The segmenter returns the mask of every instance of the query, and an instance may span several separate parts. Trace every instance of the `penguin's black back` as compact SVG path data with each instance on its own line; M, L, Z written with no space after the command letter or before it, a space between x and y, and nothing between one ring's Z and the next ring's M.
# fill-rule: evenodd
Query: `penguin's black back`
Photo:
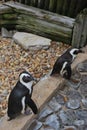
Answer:
M21 112L22 108L22 104L21 101L24 96L28 94L29 94L29 90L25 87L18 81L16 85L11 92L8 100L8 111L7 112L9 117L11 117L11 115L14 115Z
M53 67L53 69L51 75L53 74L60 73L60 71L65 61L66 62L69 64L73 63L72 62L72 55L70 53L71 48L70 48L66 51L59 57L58 58L55 63Z
M70 53L71 48L70 48L67 50L57 59L59 62L64 61L65 62L66 61L71 64L72 62L72 55Z

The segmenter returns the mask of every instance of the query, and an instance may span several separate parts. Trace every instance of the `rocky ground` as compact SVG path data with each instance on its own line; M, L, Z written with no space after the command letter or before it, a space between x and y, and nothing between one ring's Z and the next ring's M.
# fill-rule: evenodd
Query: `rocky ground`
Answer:
M60 56L63 52L64 51L70 46L67 45L62 43L58 43L52 42L51 46L46 50L42 49L37 51L26 51L21 47L13 42L12 41L11 39L1 38L0 36L0 117L4 116L6 112L7 106L7 102L8 96L10 92L16 83L17 82L19 73L23 71L24 70L30 71L33 76L38 79L38 80L49 72L52 68L54 63L58 56Z
M75 80L66 81L66 83L63 90L56 92L56 93L46 105L41 111L38 115L36 119L34 119L27 130L87 130L87 61L86 61L82 63L81 63L77 66L75 71L72 76L72 80L73 79Z

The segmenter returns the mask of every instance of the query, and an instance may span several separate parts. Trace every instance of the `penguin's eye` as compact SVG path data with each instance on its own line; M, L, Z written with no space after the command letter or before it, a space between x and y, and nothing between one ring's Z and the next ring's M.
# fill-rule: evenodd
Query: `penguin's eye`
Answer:
M30 77L29 76L25 76L22 78L25 83L26 81L26 83L31 81Z

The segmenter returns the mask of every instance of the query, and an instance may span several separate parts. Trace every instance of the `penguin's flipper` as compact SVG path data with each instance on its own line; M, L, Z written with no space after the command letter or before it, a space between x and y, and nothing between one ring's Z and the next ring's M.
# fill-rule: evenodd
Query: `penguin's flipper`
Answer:
M27 101L28 106L31 108L35 115L36 113L37 115L38 111L37 106L36 105L34 101L33 101L30 97Z
M63 75L64 78L69 79L70 79L72 74L71 65L69 64L68 63L65 69L66 70L64 74Z

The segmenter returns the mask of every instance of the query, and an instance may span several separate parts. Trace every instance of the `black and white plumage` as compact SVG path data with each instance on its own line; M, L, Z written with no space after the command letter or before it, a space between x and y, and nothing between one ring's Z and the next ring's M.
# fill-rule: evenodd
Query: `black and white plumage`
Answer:
M70 48L66 50L56 61L53 67L53 69L51 73L51 76L55 74L59 74L63 77L67 79L70 79L72 73L71 66L71 65L73 61L76 57L78 53L82 53L83 51L80 49L74 48Z
M19 79L16 85L11 92L8 100L8 108L7 112L9 119L10 120L14 118L20 114L22 113L26 113L25 112L28 106L31 108L35 115L36 113L37 115L38 110L36 105L35 103L31 98L33 89L32 84L33 86L34 79L31 74L25 71L24 71L19 75Z

